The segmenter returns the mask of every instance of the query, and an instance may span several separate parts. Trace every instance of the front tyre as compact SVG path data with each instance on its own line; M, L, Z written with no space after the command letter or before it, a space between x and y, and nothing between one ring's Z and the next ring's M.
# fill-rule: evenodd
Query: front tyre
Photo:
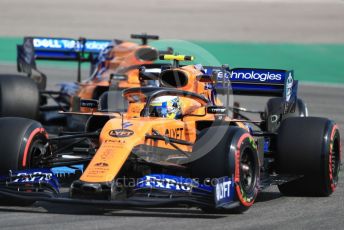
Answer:
M252 206L258 193L259 181L259 163L256 144L250 134L245 130L239 127L215 126L204 130L202 130L196 142L193 150L194 154L201 154L202 150L207 149L212 137L219 142L210 150L210 151L200 158L191 163L192 177L202 180L218 178L227 176L234 179L235 186L234 205L229 209L223 209L207 208L202 210L209 212L218 212L241 213L245 211Z
M40 167L41 160L42 156L48 154L48 150L47 146L48 140L47 141L48 136L45 130L39 122L24 118L14 117L7 117L3 118L0 118L0 150L1 148L0 155L1 159L0 164L0 174L7 174L9 170L17 170Z
M41 160L44 155L51 154L48 145L48 137L46 132L42 125L36 121L24 118L14 117L6 117L4 118L0 118L0 156L1 160L0 163L0 175L8 175L10 170L18 170L41 167ZM35 202L29 201L7 199L3 200L0 196L0 204L9 205L18 205L23 206L30 205Z

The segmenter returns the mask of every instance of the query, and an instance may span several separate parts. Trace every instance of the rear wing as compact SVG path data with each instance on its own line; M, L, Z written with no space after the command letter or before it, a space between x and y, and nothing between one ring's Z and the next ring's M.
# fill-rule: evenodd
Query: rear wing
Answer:
M294 75L293 71L280 70L276 69L239 68L235 68L231 69L227 66L222 66L220 67L195 65L195 68L201 69L209 79L209 82L213 82L216 93L225 94L228 99L230 94L239 95L246 95L283 97L283 113L285 114L294 111L297 98L298 81L294 79ZM163 70L171 68L171 65L162 64L156 63L156 64L133 66L129 68L139 68L139 77L140 81L149 80L157 80L160 74ZM183 65L179 65L180 68Z
M293 71L290 71L275 69L240 68L229 69L226 65L222 67L204 67L206 74L214 77L216 93L225 94L233 93L235 95L244 95L267 96L283 97L284 114L294 110L297 97L298 80L294 80L294 75Z
M38 71L35 60L44 60L67 61L77 61L79 65L78 66L78 82L80 79L80 64L83 62L89 62L94 63L100 51L107 47L113 42L112 40L94 39L89 39L81 38L79 39L63 38L35 37L24 37L24 41L22 45L17 45L17 66L18 72L23 72L31 75L33 69L34 70Z

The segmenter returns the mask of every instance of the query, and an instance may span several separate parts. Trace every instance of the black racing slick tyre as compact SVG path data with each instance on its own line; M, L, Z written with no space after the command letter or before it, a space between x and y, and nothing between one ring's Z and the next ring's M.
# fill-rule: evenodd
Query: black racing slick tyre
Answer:
M39 161L43 155L47 154L47 150L46 146L48 142L46 132L39 122L28 119L16 117L7 117L3 118L0 118L0 158L1 158L0 165L0 175L9 175L9 170L18 170L39 167ZM7 205L17 205L24 206L33 204L35 202L31 201L14 199L0 199L0 204Z
M3 117L13 116L18 117L23 117L31 119L38 119L39 111L39 103L40 99L39 90L36 83L31 79L27 77L18 75L6 75L0 74L0 116Z
M227 210L212 208L204 208L203 210L207 212L218 212L241 213L251 207L255 200L258 192L259 176L259 164L256 144L250 134L245 130L238 127L218 126L215 126L202 130L198 137L193 149L193 154L198 155L203 155L202 157L192 162L191 167L192 177L197 178L201 181L210 180L217 178L228 176L233 178L235 183L234 196L235 205L231 208ZM206 150L207 152L205 155L201 152Z
M328 196L333 193L337 185L341 161L340 134L337 125L333 122L325 118L309 117L301 117L297 118L288 118L283 121L278 131L277 144L276 169L279 174L300 175L298 179L279 185L280 192L285 195L298 196Z
M14 117L7 117L3 118L0 118L0 150L1 148L0 155L1 159L0 164L0 175L7 175L9 170L18 170L22 169L38 167L39 165L39 157L45 154L44 147L48 142L47 138L47 134L45 130L39 122L32 120L24 118Z

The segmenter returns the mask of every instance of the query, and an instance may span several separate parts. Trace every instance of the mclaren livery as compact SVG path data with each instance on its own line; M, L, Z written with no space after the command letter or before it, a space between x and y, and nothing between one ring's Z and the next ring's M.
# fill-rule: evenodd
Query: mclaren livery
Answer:
M77 120L69 121L65 116L61 116L58 111L80 110L85 112L88 108L79 108L80 98L87 99L98 99L101 94L110 90L120 98L120 91L126 88L145 86L156 83L149 81L139 81L138 72L138 66L145 64L151 64L158 59L159 54L166 54L174 52L169 46L166 50L159 50L147 44L150 39L156 40L160 37L156 35L138 34L132 34L131 39L141 39L141 44L133 42L118 40L100 40L80 38L78 40L67 38L31 37L25 37L23 44L17 46L17 64L18 72L22 72L28 75L28 77L17 75L4 75L0 76L0 82L3 89L0 93L0 102L1 106L0 111L0 116L18 116L38 120L45 125L56 126L67 126L72 123L77 123ZM36 60L69 61L77 62L78 66L76 81L66 82L61 82L59 90L46 90L47 80L46 75L37 68ZM82 63L90 63L90 76L85 80L81 80ZM26 89L25 96L21 96L23 87ZM71 131L74 127L69 127Z
M143 65L138 68L140 79L158 82L158 87L133 87L124 90L122 94L127 103L126 112L109 109L111 99L101 96L99 100L82 99L79 106L87 108L89 112L67 112L89 116L83 132L72 133L50 136L39 122L25 118L5 117L0 119L1 178L0 193L3 199L15 202L32 203L36 201L45 201L75 204L88 204L127 209L135 207L197 207L207 212L243 212L252 206L259 192L268 186L277 185L281 193L286 195L319 196L328 196L335 191L338 180L341 157L339 129L334 122L325 118L309 117L306 106L297 96L297 83L292 71L242 68L231 69L227 66L203 67L199 65L179 65L179 61L192 60L190 56L162 55L161 59L174 61L172 65L161 65L160 71L150 72L151 65ZM228 104L229 93L236 95L270 96L265 111L253 111ZM260 113L260 120L251 120L243 112Z

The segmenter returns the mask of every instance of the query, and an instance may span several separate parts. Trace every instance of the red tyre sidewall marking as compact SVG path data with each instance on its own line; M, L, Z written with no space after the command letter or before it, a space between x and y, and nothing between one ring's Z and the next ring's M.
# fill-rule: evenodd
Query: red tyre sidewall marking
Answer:
M241 145L245 139L246 138L252 138L248 133L244 133L240 138L238 142L236 151L235 156L235 175L234 179L236 184L239 183L240 179L240 168L239 170L240 162L240 149ZM251 199L253 200L249 202L245 200L241 191L239 185L236 185L236 190L238 197L240 201L244 206L249 207L254 203L254 199Z
M334 182L332 172L332 160L333 148L334 140L333 139L336 132L338 130L338 126L337 125L333 125L335 126L332 129L330 138L330 142L329 159L329 172L330 184L332 192L334 192L336 188L336 184ZM339 146L339 160L341 160L341 146Z
M25 167L26 165L27 157L30 145L32 141L36 134L41 133L47 137L45 138L48 138L48 134L46 132L44 128L37 128L33 130L30 135L27 141L24 151L23 155L22 166Z

